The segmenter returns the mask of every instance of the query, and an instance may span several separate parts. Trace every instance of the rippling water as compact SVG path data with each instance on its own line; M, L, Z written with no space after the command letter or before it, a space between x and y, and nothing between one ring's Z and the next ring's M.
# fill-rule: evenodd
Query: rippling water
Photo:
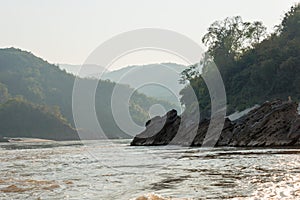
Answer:
M134 147L128 146L130 140L119 140L109 141L100 141L69 142L14 143L0 144L0 199L127 199L144 199L143 195L152 194L153 199L159 199L156 195L160 195L162 199L264 199L300 199L300 149L248 149L226 148L203 149L172 146L162 147Z

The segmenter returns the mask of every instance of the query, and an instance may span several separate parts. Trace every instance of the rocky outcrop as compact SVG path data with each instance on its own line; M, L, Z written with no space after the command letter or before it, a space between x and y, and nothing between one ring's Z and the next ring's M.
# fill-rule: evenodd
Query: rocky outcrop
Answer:
M298 104L294 102L285 102L278 100L277 101L267 102L240 118L234 121L232 121L227 118L225 120L224 126L216 142L216 146L254 147L277 146L300 146L300 117L297 110ZM178 116L176 110L172 110L162 117L156 117L150 120L146 124L146 130L135 137L131 143L132 146L153 145L161 145L174 144L179 145L202 146L206 137L208 128L211 120L205 119L197 123L195 123L187 117Z
M164 116L163 117L157 116L146 122L146 130L134 138L131 144L132 145L166 145L170 143L175 136L178 130L180 125L181 117L177 115L177 111L175 110L171 110Z

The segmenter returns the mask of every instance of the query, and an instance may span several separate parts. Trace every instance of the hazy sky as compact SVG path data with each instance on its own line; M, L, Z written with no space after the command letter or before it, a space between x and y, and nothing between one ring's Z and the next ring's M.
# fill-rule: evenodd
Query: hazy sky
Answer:
M263 21L270 31L274 25L278 24L287 10L299 0L253 0L249 1L239 0L150 0L107 0L105 1L87 0L0 0L0 24L1 28L0 47L9 47L13 46L23 49L28 50L52 63L82 64L90 53L100 44L113 36L123 32L145 27L169 29L184 34L199 43L207 28L213 21L223 19L228 16L232 16L241 15L245 21L247 20L251 21L256 20ZM155 57L157 62L166 60L175 61L171 57L165 56L157 57L154 54L148 58L143 57L143 55L133 56L119 65L143 60L151 62Z

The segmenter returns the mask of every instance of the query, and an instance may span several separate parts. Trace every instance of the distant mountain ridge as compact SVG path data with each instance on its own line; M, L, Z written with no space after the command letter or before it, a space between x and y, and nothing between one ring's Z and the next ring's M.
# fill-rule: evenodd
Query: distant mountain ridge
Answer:
M168 101L174 104L178 107L180 107L179 100L179 93L185 86L179 83L180 75L183 70L187 68L187 66L182 65L174 63L155 63L157 64L138 65L128 66L117 70L111 71L105 71L104 68L97 65L88 65L82 66L85 68L84 73L79 76L82 77L99 77L103 80L109 80L117 83L126 84L140 92L152 97ZM62 64L58 66L70 73L77 75L81 67L80 65L70 65ZM101 76L98 75L103 72Z
M61 70L65 70L66 72L71 74L75 76L79 76L81 78L94 78L98 76L100 74L105 71L105 68L98 65L92 64L79 65L67 64L60 64L58 65ZM84 70L80 70L83 68L84 68Z

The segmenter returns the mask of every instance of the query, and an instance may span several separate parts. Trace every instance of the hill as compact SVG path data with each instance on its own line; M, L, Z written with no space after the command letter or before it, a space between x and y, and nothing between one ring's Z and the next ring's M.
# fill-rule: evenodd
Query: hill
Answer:
M46 105L50 107L57 106L60 110L63 117L74 127L74 122L72 112L72 93L75 76L66 72L55 65L51 64L44 60L33 55L32 53L13 48L9 48L7 49L0 49L0 97L3 96L2 104L6 100L4 98L21 96L28 101L36 105ZM103 127L106 136L110 138L128 138L129 136L119 129L114 120L111 112L110 103L110 99L113 89L116 84L110 81L99 81L101 87L98 87L96 93L96 111L100 122ZM138 124L144 124L149 117L148 114L148 109L154 104L162 104L168 109L172 108L172 105L164 101L159 101L157 100L135 92L130 101L130 109L133 119ZM134 90L126 86L121 86L124 92L131 92ZM87 131L92 132L97 131L96 127L78 127L88 129ZM79 79L80 81L88 83L98 80L88 79ZM86 119L87 123L91 119Z
M128 66L117 70L104 72L104 73L101 77L102 80L108 80L122 84L126 84L135 89L139 92L151 97L168 101L176 105L177 108L179 108L178 98L180 90L183 89L184 85L179 84L180 74L186 67L186 66L173 63L159 63L161 64L156 64L138 65ZM99 66L95 65L88 65L84 66L87 70L88 74L83 74L82 77L95 77L104 70L104 69ZM78 74L81 66L75 65L60 64L59 67L65 70L70 73L74 74ZM152 83L141 87L141 83L142 84L147 82Z
M84 66L80 65L63 64L59 64L59 68L62 70L64 70L69 73L75 75L73 76L78 76L82 78L97 78L97 74L98 75L105 71L105 68L98 65L90 64L85 64ZM85 70L80 72L80 70L83 66L85 69Z
M67 121L61 114L57 106L51 108L47 106L35 105L23 99L17 98L15 99L11 99L0 105L0 135L4 137L21 137L36 138L56 140L75 140L79 139L76 131Z

